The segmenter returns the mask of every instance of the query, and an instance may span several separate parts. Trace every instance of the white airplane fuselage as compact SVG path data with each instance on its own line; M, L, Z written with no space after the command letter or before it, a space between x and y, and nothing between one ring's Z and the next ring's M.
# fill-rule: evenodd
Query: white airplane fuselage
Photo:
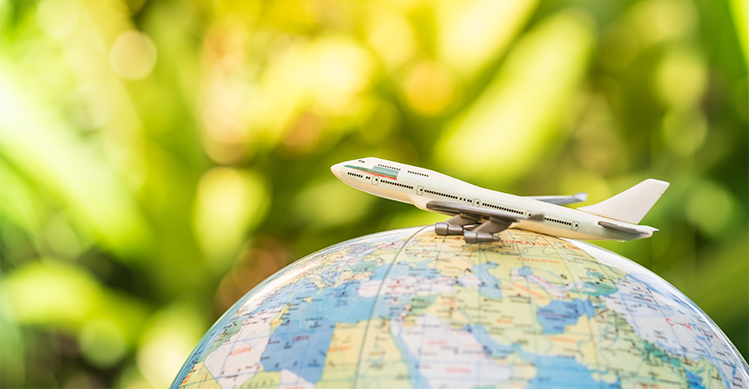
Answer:
M426 204L431 201L437 201L492 210L502 211L527 216L534 214L543 214L543 220L519 220L510 227L533 231L548 235L581 240L612 240L625 241L650 237L656 229L651 227L622 222L575 209L482 188L434 171L376 158L365 158L341 163L330 168L336 176L345 183L355 188L377 196L414 205L420 209L427 210ZM627 225L649 232L645 234L636 234L603 227L598 224L603 221Z

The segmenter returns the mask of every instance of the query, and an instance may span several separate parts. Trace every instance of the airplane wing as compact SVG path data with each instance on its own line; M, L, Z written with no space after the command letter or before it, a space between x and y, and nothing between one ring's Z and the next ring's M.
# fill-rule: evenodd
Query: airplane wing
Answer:
M523 197L549 203L559 205L565 205L577 203L586 201L588 196L587 192L582 192L569 196L525 196Z
M526 219L537 220L543 220L543 214L535 214L530 216L497 210L495 210L480 208L468 205L463 205L439 201L431 201L426 204L427 209L440 213L448 215L455 215L460 214L465 215L469 215L478 221L484 218L495 218L514 222L520 220Z
M426 204L427 209L440 213L454 216L446 222L438 223L434 227L438 235L463 235L467 243L489 242L499 240L492 235L508 228L513 223L524 219L539 220L543 220L544 215L539 213L531 215L519 214L497 210L485 209L467 205L462 205L439 201L431 201ZM471 231L463 229L464 225L480 223L484 219L488 219Z

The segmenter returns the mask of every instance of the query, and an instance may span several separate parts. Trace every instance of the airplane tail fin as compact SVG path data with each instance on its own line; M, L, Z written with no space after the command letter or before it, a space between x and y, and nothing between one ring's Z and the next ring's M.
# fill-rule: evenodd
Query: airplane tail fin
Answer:
M667 182L654 179L648 179L612 197L594 205L578 208L578 210L604 217L635 224L639 223L666 190L670 184Z

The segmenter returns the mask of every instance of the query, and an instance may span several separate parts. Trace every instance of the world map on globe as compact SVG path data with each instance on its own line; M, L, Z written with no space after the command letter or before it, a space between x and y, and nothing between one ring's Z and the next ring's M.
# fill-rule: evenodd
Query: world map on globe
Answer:
M324 388L473 388L661 388L749 388L749 369L745 360L714 322L688 298L657 275L626 258L587 243L513 229L501 232L499 243L466 244L461 237L436 236L431 227L414 227L375 234L334 245L293 263L251 290L221 317L196 346L172 384L172 388L270 388L291 389Z

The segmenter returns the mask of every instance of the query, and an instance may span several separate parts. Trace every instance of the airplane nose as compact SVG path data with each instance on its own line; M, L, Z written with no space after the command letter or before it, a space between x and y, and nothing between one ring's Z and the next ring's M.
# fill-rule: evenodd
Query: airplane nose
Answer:
M341 163L331 166L331 170L334 175L339 179L342 179L341 174L341 172L343 164Z

